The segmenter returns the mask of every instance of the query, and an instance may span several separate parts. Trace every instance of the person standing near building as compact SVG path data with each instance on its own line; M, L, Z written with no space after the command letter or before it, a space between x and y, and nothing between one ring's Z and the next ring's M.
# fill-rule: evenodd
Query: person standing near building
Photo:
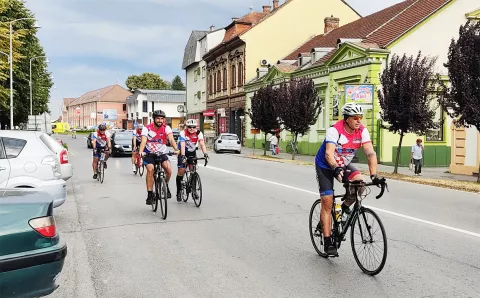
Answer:
M416 144L412 146L411 153L411 160L413 161L415 169L415 175L418 176L422 176L421 171L423 155L424 147L422 144L422 138L421 140L420 138L416 140Z

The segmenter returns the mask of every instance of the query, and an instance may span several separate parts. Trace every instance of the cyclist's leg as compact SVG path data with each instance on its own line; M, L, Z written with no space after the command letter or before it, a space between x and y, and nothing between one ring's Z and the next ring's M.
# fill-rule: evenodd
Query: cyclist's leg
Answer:
M162 155L162 158L161 163L162 167L165 171L165 180L167 187L167 198L171 198L171 193L169 187L169 183L171 176L172 172L171 165L170 161L166 155Z
M100 156L100 155L97 149L93 153L93 159L92 163L93 173L94 171L93 179L97 179L97 170L98 160Z
M154 176L153 178L154 172L154 166L155 160L151 157L145 157L144 159L144 163L146 166L147 171L146 178L146 184L148 196L147 197L146 204L151 204L151 199L153 198L153 194Z
M346 168L345 174L343 178L343 182L350 181L360 181L364 180L360 172L351 164L348 164ZM349 207L350 206L355 202L354 198L345 197L345 199L342 205L342 208L345 212L345 207ZM363 187L357 190L359 194L363 194L363 193L365 189Z
M322 209L321 211L320 218L323 225L324 247L325 252L329 255L336 255L337 251L335 246L333 244L331 237L332 218L331 211L333 203L333 188L334 184L333 170L321 168L316 165L316 175L320 193L321 199L321 205Z
M180 192L181 188L181 182L183 178L183 176L185 172L185 166L182 162L180 158L178 158L177 165L178 171L177 169L176 184L177 191L176 193L177 201L181 202L181 196Z

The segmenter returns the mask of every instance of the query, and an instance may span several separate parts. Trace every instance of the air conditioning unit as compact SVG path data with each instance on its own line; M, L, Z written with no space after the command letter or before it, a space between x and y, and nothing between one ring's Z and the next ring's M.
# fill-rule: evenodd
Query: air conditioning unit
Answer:
M266 59L261 59L260 64L262 66L268 66L270 64L268 60Z

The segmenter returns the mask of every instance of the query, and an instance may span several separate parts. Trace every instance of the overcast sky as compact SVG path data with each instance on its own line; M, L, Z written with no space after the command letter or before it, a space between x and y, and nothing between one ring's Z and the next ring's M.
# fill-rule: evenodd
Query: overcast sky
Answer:
M211 24L218 28L228 25L232 17L239 17L249 12L250 5L257 11L262 11L261 6L272 2L267 0L93 0L26 0L26 5L35 15L41 26L38 35L50 61L49 70L53 73L56 89L52 89L51 108L53 116L59 116L61 100L65 97L77 97L88 91L118 83L123 86L128 75L146 72L155 72L168 81L178 74L184 79L184 72L181 68L184 48L192 30L207 30ZM402 1L398 0L347 0L348 3L363 16Z

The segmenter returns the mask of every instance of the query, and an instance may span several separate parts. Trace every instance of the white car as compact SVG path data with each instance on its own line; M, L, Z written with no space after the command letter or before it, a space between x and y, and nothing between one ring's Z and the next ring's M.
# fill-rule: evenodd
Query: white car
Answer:
M66 149L57 154L54 143L61 147L55 140L43 132L35 131L18 131L0 130L0 188L34 188L48 193L53 197L54 207L58 207L64 203L66 199L66 181L62 179L62 164L68 163L68 153ZM49 146L55 149L50 149Z
M215 139L214 144L214 151L217 153L221 151L234 151L237 153L241 153L241 143L237 135L236 134L228 133L222 133Z

